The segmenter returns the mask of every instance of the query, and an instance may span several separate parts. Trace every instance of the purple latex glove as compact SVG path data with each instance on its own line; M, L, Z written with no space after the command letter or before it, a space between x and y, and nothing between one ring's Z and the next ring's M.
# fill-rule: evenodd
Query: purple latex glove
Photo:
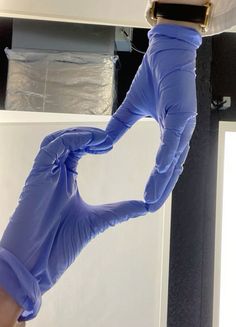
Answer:
M189 144L196 124L197 106L195 77L196 52L202 41L202 37L195 29L186 27L169 24L160 24L153 27L148 33L149 41L149 47L135 76L125 99L117 111L112 117L108 124L106 131L113 140L113 142L117 142L122 136L135 122L144 117L151 117L155 119L160 126L161 136L161 143L157 152L155 165L153 170L146 185L144 197L150 211L154 211L161 207L174 187L179 177L183 170L183 165L186 159L189 149ZM145 160L145 155L142 156L146 149L140 149L140 160ZM149 143L148 134L146 138Z
M98 146L100 152L106 152L112 148L112 142L105 132L96 128L83 127L85 128L74 128L53 133L44 139L39 152L35 159L34 164L20 196L19 203L13 214L0 242L0 286L7 291L24 310L18 320L20 321L33 319L39 312L41 305L41 296L52 287L66 270L74 261L81 251L91 239L108 228L131 218L145 215L147 211L144 201L127 201L102 205L90 205L84 202L79 193L77 182L77 167L78 161L86 152L88 146Z

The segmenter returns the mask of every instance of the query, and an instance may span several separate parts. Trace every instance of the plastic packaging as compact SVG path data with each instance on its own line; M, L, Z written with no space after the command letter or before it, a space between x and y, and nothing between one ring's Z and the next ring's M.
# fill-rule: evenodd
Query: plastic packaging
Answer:
M79 52L68 52L46 51L23 49L15 49L11 50L6 47L5 52L9 60L9 64L7 88L7 93L5 105L5 110L33 111L42 112L72 113L85 114L107 115L111 114L116 103L116 84L115 77L117 56L102 54Z

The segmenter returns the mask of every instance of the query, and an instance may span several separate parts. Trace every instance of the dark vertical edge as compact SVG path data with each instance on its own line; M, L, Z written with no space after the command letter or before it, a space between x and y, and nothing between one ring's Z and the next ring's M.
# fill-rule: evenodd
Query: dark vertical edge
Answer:
M211 119L210 115L211 91L210 81L211 63L211 38L203 38L202 46L198 49L197 64L197 87L198 109L197 125L191 143L191 148L186 162L184 171L176 186L172 196L172 212L170 257L169 280L168 323L168 327L190 327L211 326L208 324L202 326L202 320L211 322L211 314L210 310L212 298L211 293L211 274L212 267L208 265L211 254L211 247L208 243L209 231L211 228L211 213L213 203L209 204L209 197L213 187L210 176L212 173L212 160L210 150L210 137Z
M7 47L11 48L12 38L12 28L13 20L9 18L0 18L0 108L4 108L5 104L6 90L7 85L8 65L8 60L4 51L5 48Z

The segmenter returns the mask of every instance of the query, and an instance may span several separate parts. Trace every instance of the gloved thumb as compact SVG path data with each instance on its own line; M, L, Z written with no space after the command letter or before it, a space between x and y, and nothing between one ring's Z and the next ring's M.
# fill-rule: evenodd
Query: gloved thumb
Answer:
M92 213L90 222L93 235L90 237L94 237L98 234L104 231L108 228L114 226L119 223L129 220L131 218L140 217L145 215L148 213L147 206L144 202L132 200L133 201L126 201L109 204L98 206L90 206Z

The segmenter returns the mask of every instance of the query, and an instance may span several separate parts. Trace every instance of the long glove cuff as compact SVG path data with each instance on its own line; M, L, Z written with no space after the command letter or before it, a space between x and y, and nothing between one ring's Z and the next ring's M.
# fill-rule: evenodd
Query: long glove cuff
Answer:
M18 305L20 305L24 310L18 319L18 321L24 321L32 319L36 316L40 309L41 305L41 294L39 286L37 281L35 278L25 267L12 253L1 247L0 248L0 286L10 295L14 298Z

